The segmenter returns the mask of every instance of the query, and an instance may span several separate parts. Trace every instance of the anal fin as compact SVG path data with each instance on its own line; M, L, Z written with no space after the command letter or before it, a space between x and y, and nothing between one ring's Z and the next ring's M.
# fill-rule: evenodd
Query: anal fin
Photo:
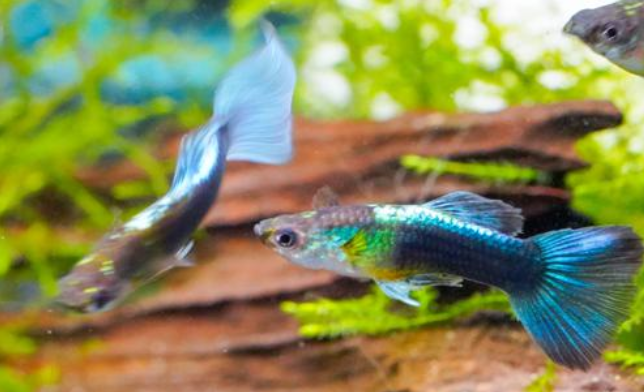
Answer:
M461 287L463 279L457 276L443 273L429 273L416 275L400 280L389 281L375 280L382 291L389 297L415 307L421 306L419 302L411 297L411 292L426 286L442 286Z
M400 281L376 281L381 290L389 297L396 300L400 301L411 306L417 307L421 306L419 302L410 296L411 291L416 288L406 281L402 280Z

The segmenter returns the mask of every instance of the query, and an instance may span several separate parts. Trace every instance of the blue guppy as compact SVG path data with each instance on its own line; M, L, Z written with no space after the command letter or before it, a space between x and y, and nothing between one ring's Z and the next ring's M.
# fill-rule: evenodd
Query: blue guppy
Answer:
M552 360L569 368L588 369L609 342L618 325L626 318L635 289L633 279L640 265L643 252L640 238L628 227L612 226L558 230L523 240L514 236L522 231L523 219L520 210L497 200L492 200L467 192L455 192L422 205L368 205L340 206L328 189L316 194L313 211L267 219L256 225L255 232L265 244L293 263L309 268L330 270L346 276L373 279L387 295L410 305L419 305L410 295L410 291L429 285L459 286L464 279L496 287L508 294L512 308L533 339Z
M123 225L111 231L96 246L94 251L77 263L71 272L60 280L58 301L69 308L85 312L94 312L109 309L137 287L174 267L191 265L188 255L192 247L191 236L215 201L227 160L239 160L270 164L282 164L290 160L292 155L292 119L291 106L296 77L294 65L272 27L266 22L264 29L266 43L262 48L230 70L219 86L215 95L214 108L215 114L206 125L184 137L181 144L178 161L170 190L164 196Z

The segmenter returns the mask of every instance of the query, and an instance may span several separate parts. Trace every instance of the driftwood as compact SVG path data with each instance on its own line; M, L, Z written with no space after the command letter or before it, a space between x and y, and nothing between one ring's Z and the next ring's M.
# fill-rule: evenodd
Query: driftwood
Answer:
M422 187L426 179L411 175L403 176L398 161L402 154L415 154L454 158L483 160L502 160L557 173L582 167L573 150L574 141L591 132L619 125L622 119L620 112L609 102L587 101L528 107L517 107L497 113L483 114L461 114L423 113L411 114L386 122L344 121L323 123L300 120L296 122L296 152L294 160L289 165L276 167L239 163L229 164L218 201L204 222L205 226L226 226L244 223L280 213L310 209L312 194L323 185L333 186L346 203L373 202L400 202L415 201L433 197L455 189L470 189L484 193L492 187L451 178L438 182L432 187ZM115 165L108 170L92 168L79 172L79 177L88 184L97 188L109 187L118 182L142 177L144 173L128 162ZM542 188L499 188L496 192L534 196L565 197L565 193ZM163 146L161 156L173 156L177 152L179 137L175 137Z
M504 160L559 174L584 166L574 154L573 143L580 137L597 130L618 125L622 117L615 107L605 102L573 102L554 105L515 108L494 114L462 114L418 113L381 123L344 121L332 123L297 121L296 159L284 168L237 163L229 165L220 198L206 219L207 235L198 242L195 268L173 271L164 281L160 292L106 314L79 317L48 313L37 315L33 333L42 338L43 346L33 358L18 365L28 369L53 361L60 365L63 377L60 390L123 391L349 391L520 391L544 365L544 358L518 325L463 324L453 329L438 328L396 334L380 338L356 338L327 342L301 341L295 321L278 311L281 298L299 299L362 292L366 285L324 272L307 270L288 264L253 238L252 224L265 216L309 209L313 192L324 184L334 186L344 203L411 202L431 198L453 190L466 189L505 199L525 209L529 226L545 230L571 223L550 220L549 212L567 210L568 192L553 185L496 185L450 176L441 177L431 184L423 176L403 175L398 162L400 155L411 153L463 159ZM615 370L599 363L592 377L562 370L559 385L564 390L638 390L634 380L615 379ZM82 181L98 188L143 174L125 161L102 173L93 167L78 173ZM178 137L161 148L163 157L175 155ZM102 340L94 349L83 348L88 338Z

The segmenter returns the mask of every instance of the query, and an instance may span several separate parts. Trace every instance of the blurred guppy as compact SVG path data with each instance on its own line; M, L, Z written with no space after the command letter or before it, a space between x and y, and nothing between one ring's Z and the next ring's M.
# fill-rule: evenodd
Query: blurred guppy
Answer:
M296 75L293 63L270 25L266 22L264 26L265 46L234 67L224 78L215 95L214 107L215 115L206 125L186 136L182 141L173 181L168 193L128 222L109 233L99 242L92 253L77 263L71 272L60 280L58 301L67 307L86 312L94 312L108 309L139 285L174 267L191 265L188 255L192 247L191 236L215 200L227 160L242 160L268 164L281 164L290 160L292 154L291 107Z
M594 51L624 69L637 75L644 76L644 0L624 0L594 9L583 10L574 15L564 28L564 32L579 38Z
M414 306L419 304L410 295L410 291L429 285L458 286L466 279L499 288L509 295L510 302L518 318L536 342L552 360L569 368L588 369L610 340L616 328L627 316L635 288L633 278L640 265L643 251L640 239L630 228L618 226L595 227L554 231L526 239L514 237L522 230L523 218L519 210L498 200L492 200L467 192L455 192L421 205L367 205L341 206L327 187L314 198L314 211L276 217L262 221L255 226L255 232L264 243L292 262L308 268L330 270L345 276L373 279L388 296Z

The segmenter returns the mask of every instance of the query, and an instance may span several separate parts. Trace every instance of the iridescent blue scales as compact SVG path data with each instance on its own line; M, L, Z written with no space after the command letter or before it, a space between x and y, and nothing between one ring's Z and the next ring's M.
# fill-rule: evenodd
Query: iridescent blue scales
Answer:
M633 277L639 267L643 251L639 237L626 227L614 226L555 231L527 239L514 237L522 230L523 219L519 210L499 201L464 192L453 193L423 205L382 205L340 206L325 192L323 202L316 201L316 210L299 214L282 216L260 222L254 229L265 243L290 261L309 268L325 269L349 276L373 279L387 295L411 305L419 305L409 294L415 289L429 285L446 285L457 286L465 279L497 287L507 293L518 317L534 339L553 360L568 367L587 369L610 340L617 326L625 318L634 292Z

